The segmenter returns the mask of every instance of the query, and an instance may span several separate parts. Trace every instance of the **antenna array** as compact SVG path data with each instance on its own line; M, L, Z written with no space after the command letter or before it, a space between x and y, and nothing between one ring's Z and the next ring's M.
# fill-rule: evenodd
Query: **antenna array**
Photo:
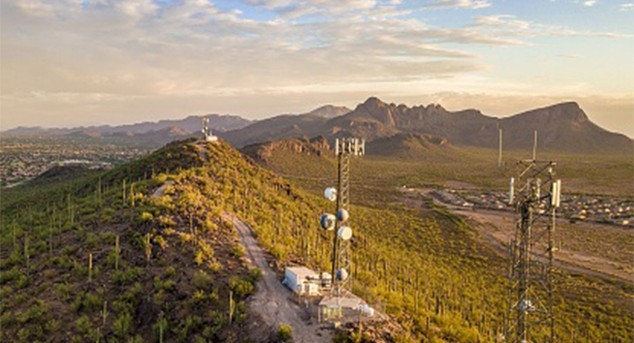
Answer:
M218 138L217 136L213 135L211 130L209 127L209 118L203 118L202 121L202 126L203 126L202 130L201 130L207 142L215 142L219 139Z
M365 141L357 138L342 138L335 141L334 151L337 158L338 169L337 188L330 187L325 190L324 194L327 199L336 202L335 215L327 213L321 216L320 223L322 228L328 231L333 231L332 267L333 285L332 293L338 302L344 292L348 290L351 279L351 241L353 230L348 226L341 225L349 219L350 193L350 162L352 156L361 156L365 154Z
M510 282L508 311L505 326L506 342L523 343L531 341L531 333L536 333L533 329L538 327L547 328L534 337L537 342L555 342L555 324L552 274L555 248L553 236L556 225L556 209L560 206L561 180L554 179L556 163L552 161L538 161L534 159L519 162L520 171L517 178L511 178L509 194L509 203L515 206L518 218L515 224L515 234L509 245L510 260L509 277ZM535 145L532 156L535 157Z

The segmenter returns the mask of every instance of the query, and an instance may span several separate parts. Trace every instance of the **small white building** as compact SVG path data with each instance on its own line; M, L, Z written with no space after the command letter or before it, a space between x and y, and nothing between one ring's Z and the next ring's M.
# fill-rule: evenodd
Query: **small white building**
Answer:
M318 273L302 266L297 266L295 267L288 267L286 268L283 282L288 288L299 295L305 295L312 296L319 295L320 283L320 278Z

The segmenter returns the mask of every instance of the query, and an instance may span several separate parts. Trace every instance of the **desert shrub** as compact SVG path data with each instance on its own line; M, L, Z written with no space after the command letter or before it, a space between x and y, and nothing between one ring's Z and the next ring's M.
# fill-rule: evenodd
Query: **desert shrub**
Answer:
M278 326L277 331L277 337L279 341L284 342L288 341L293 338L292 337L292 329L288 324L282 323Z
M261 269L257 268L254 268L249 270L248 275L249 280L252 284L256 284L259 280L261 280L263 273Z
M6 271L0 272L0 285L11 282L12 281L19 278L22 274L20 270L16 268L11 269Z
M123 338L127 336L131 328L132 324L132 316L127 312L123 312L117 317L113 323L113 331L116 336L120 338Z
M92 324L89 319L87 315L82 315L82 316L78 318L75 322L75 326L78 331L83 334L85 334L89 332L92 327Z
M116 271L113 275L113 281L117 284L122 286L124 285L128 285L133 282L137 280L140 277L141 273L141 269L137 268L130 268L124 271Z
M234 276L230 281L230 289L240 298L245 298L252 294L255 289L253 283L249 280L238 276Z
M170 291L175 288L175 282L171 280L161 280L160 276L155 276L154 281L154 285L155 289L159 290Z
M237 245L233 247L231 251L232 256L239 258L245 256L246 253L243 247L239 245Z
M209 290L212 285L213 279L209 274L202 270L198 270L194 275L192 281L192 282L196 288L200 289Z
M176 275L176 269L172 266L170 266L166 268L163 274L164 277L166 278L170 278Z

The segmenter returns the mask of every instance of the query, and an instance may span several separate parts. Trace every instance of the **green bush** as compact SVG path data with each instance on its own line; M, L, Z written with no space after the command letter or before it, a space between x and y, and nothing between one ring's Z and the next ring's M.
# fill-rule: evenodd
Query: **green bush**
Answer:
M246 253L243 247L239 245L237 245L233 247L231 253L233 257L239 258L245 256Z
M120 338L123 338L127 336L131 328L132 324L132 316L127 312L123 312L116 318L113 324L113 331L116 336Z
M209 290L212 286L213 278L203 270L198 270L194 275L192 281L192 282L196 288L205 290Z
M12 281L19 278L22 274L20 270L16 268L11 269L6 271L0 272L0 285L11 282Z
M277 331L277 337L281 342L285 342L291 339L292 339L292 329L288 324L282 323L278 326Z
M263 273L261 269L257 268L252 268L254 269L250 269L248 273L249 281L250 279L251 283L255 284L260 280L262 279Z
M240 298L246 298L254 292L255 288L251 281L238 276L234 276L230 281L230 289Z
M141 274L141 270L138 268L130 268L125 271L116 271L113 276L113 281L119 285L121 286L126 285L128 285L135 281L139 278Z
M75 321L75 326L78 331L83 334L84 334L88 333L91 329L92 328L92 324L89 319L86 315L83 315Z

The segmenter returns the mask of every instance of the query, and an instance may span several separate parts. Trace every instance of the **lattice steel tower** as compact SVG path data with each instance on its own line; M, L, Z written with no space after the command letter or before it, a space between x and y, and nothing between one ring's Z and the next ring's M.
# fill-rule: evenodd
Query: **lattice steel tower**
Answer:
M348 212L350 204L350 164L351 156L362 156L365 152L365 141L355 138L342 138L335 141L335 156L337 157L338 169L338 175L336 205L336 216L334 228L332 262L332 269L334 296L339 297L342 291L347 289L351 279L351 240L352 230L347 226L341 226L348 218Z
M534 341L541 342L555 342L555 324L552 274L555 248L553 235L556 227L556 210L560 204L561 181L555 179L555 161L537 161L533 151L533 159L520 161L518 165L520 170L517 179L511 177L509 197L510 204L514 206L518 216L515 225L515 234L509 245L510 260L509 277L510 281L508 309L505 326L505 337L507 342L522 343ZM536 328L543 328L533 339L531 335ZM517 193L514 189L517 180Z

